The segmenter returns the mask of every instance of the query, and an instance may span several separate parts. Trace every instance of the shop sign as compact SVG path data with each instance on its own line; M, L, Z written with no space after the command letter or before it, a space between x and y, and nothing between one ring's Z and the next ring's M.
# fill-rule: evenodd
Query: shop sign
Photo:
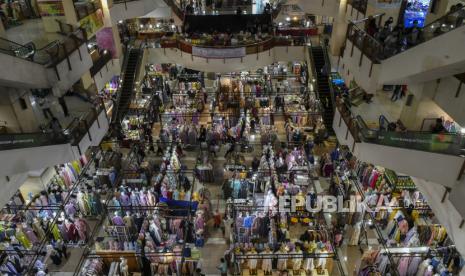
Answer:
M41 1L39 2L38 3L38 7L40 15L40 16L44 17L57 16L65 16L64 8L62 2L60 1Z
M96 34L97 30L98 31L104 26L103 21L103 13L101 9L98 9L93 13L85 17L79 21L80 26L85 30L88 38L89 38Z
M382 132L378 135L376 143L388 146L407 148L414 150L418 150L450 154L459 154L461 146L465 142L460 135L448 134L435 134L411 132Z
M246 48L244 47L232 48L210 48L192 46L192 55L194 56L208 58L216 59L231 58L240 58L245 56L246 54Z

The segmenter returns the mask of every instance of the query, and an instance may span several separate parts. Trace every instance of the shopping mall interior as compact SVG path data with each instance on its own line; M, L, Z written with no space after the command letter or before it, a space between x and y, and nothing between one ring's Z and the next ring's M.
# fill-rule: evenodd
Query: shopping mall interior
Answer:
M465 274L465 20L465 0L76 0L1 0L0 8L0 275L121 276L180 275L348 275L444 276Z

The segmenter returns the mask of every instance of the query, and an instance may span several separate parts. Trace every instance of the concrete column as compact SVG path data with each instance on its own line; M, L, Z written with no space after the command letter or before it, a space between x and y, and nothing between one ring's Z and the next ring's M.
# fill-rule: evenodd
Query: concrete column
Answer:
M419 84L412 84L408 86L407 101L410 94L413 96L410 107L404 104L400 115L400 119L405 126L410 130L421 130L422 123L424 119L438 118L443 117L450 120L450 116L442 109L437 105L433 99L435 93L437 89L437 82L435 81L428 82Z
M348 25L346 17L346 12L347 0L341 0L339 4L338 14L334 19L333 28L330 43L330 50L332 56L339 56L340 54L341 48L344 44L346 36L347 28Z
M1 97L0 104L0 116L2 123L6 123L7 131L11 133L36 132L39 130L39 124L32 107L30 99L30 92L22 89L4 88L5 92L9 93L5 97Z
M74 26L79 26L79 23L76 12L74 7L73 0L62 0L63 6L65 13L66 23L70 24Z
M112 28L114 44L115 44L115 57L119 59L122 57L122 47L121 40L117 25L113 25Z

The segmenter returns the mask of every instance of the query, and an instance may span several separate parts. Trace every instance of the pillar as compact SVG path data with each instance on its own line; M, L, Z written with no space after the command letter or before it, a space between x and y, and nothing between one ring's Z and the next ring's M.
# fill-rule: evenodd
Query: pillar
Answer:
M339 4L338 13L334 20L332 33L330 43L330 50L332 56L339 56L341 49L345 42L348 23L347 22L346 14L347 0L341 0Z
M77 16L74 5L73 0L62 0L65 16L66 23L70 24L74 26L79 26L79 22Z

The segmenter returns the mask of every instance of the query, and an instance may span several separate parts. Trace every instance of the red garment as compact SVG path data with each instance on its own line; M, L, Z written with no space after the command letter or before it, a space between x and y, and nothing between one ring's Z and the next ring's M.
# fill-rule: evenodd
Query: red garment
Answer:
M371 188L374 189L378 178L379 177L379 173L375 172L369 185L370 185Z
M67 234L68 240L73 241L77 241L78 239L78 232L74 224L72 223L68 224L65 224L65 227L67 231Z

